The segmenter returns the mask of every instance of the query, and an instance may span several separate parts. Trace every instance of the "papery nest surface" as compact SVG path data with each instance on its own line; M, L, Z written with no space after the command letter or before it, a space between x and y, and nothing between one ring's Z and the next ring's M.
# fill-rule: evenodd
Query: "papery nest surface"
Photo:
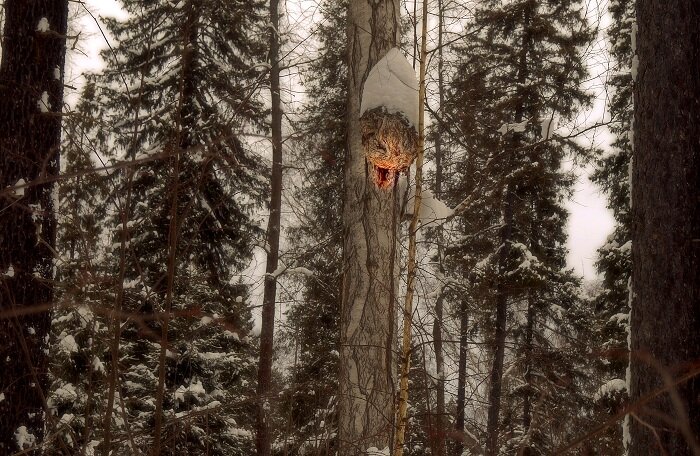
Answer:
M380 107L365 112L360 119L361 124L362 142L366 157L373 167L375 183L381 188L391 188L398 177L399 173L409 168L416 157L418 144L418 134L416 130L408 121L405 116L399 113L388 113L385 108Z

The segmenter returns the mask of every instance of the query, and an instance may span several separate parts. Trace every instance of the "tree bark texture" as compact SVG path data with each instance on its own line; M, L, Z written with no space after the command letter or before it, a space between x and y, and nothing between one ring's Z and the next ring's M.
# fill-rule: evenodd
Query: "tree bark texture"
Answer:
M507 333L507 322L509 298L510 294L507 286L500 282L496 285L496 312L494 342L494 359L490 377L489 399L487 417L487 434L486 455L495 456L499 453L499 442L498 442L500 423L499 419L502 389L502 383ZM513 208L514 192L512 184L507 184L503 201L503 225L500 236L502 244L499 253L499 280L503 281L507 273L507 264L512 241L514 219Z
M502 387L502 381L507 331L508 296L503 286L499 284L496 299L496 313L494 343L494 360L490 375L489 404L487 415L487 455L494 456L498 454L499 421ZM505 264L507 253L505 246L509 246L511 239L512 213L510 199L512 192L508 189L507 202L505 208L505 224L501 238L503 242L501 257L501 264Z
M380 449L391 447L394 421L394 362L398 274L397 239L399 215L399 193L397 188L381 189L374 184L371 165L366 161L362 145L359 116L363 85L371 69L388 51L399 44L400 13L398 0L352 0L349 7L348 41L349 45L348 145L349 155L345 165L344 238L344 272L342 296L340 370L339 389L339 455L362 454L372 447Z
M271 452L271 438L268 413L270 409L268 403L272 382L272 371L274 332L274 318L276 298L277 280L271 274L278 268L281 220L282 166L282 114L280 83L279 38L279 0L270 0L270 13L271 23L269 43L270 47L270 80L271 102L272 162L271 185L270 214L268 223L267 238L268 250L267 254L266 273L263 301L257 388L258 400L256 418L256 448L258 456L269 456Z
M431 429L431 446L432 454L438 456L445 456L445 438L446 434L445 429L446 414L445 401L445 372L442 334L443 314L443 307L444 297L440 296L436 301L435 308L435 317L433 323L433 346L435 353L435 358L437 375L436 384L436 400L435 419L431 422L435 423L434 429Z
M53 293L56 195L53 183L39 183L56 177L59 172L59 154L63 100L63 75L67 18L67 0L8 0L4 2L5 16L0 76L0 454L11 454L41 441L44 431L45 389L47 385L47 365L46 354ZM30 184L24 188L7 189L23 181Z
M523 430L530 437L523 441L521 448L522 456L532 456L531 439L532 433L531 429L532 423L532 398L534 389L533 384L533 371L532 367L533 361L533 348L534 326L536 318L533 292L529 292L528 299L525 334L525 364L524 381L525 389L523 401Z
M455 445L454 456L461 456L465 448L465 417L467 372L466 372L468 349L468 331L469 325L468 304L465 298L460 302L460 312L459 316L460 320L459 347L458 374L457 394L455 428L457 432L457 441Z
M700 207L698 197L700 177L700 27L700 4L694 0L637 0L638 37L637 41L638 71L635 86L634 153L632 183L633 229L632 251L631 374L630 392L632 404L674 383L675 379L698 367L700 359ZM691 379L680 383L646 405L630 417L630 455L666 454L677 456L700 454L700 376L696 375Z

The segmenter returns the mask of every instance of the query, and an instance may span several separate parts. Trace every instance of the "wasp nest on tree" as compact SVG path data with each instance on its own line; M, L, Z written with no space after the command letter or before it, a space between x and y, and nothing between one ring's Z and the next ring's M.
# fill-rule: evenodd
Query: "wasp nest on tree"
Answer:
M366 158L372 165L374 182L380 189L392 189L400 172L408 169L417 155L418 135L417 129L419 116L418 85L414 69L398 48L393 48L372 68L364 84L361 103L360 116L362 142Z
M374 181L377 186L383 189L392 188L400 172L408 169L416 157L418 145L418 134L415 129L401 113L388 113L384 107L377 107L364 113L360 120L361 124L362 142L366 158L371 163L374 173Z

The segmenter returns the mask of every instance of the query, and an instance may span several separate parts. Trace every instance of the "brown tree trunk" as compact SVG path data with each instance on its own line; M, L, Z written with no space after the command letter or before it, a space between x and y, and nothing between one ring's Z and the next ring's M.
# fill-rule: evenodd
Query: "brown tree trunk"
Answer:
M494 360L490 376L489 403L487 418L487 456L496 456L498 451L499 420L502 384L503 369L507 331L508 290L501 282L497 285L495 330L494 343ZM508 254L511 242L513 227L513 189L509 183L505 191L503 215L504 225L501 232L501 249L499 257L499 281L504 280L507 266Z
M44 432L45 390L47 383L47 362L45 354L50 324L50 308L53 299L54 253L56 227L55 216L56 204L54 184L46 181L55 178L59 172L59 154L63 100L63 76L67 19L67 0L8 0L4 2L5 18L0 71L0 454L9 454L41 442ZM7 189L23 182L30 184L23 188Z
M446 418L445 405L445 374L442 333L443 313L443 297L439 297L436 302L435 309L435 318L433 324L433 343L436 360L437 379L436 384L436 401L435 420L433 420L435 427L433 435L431 436L432 446L432 454L443 456L445 455L445 422Z
M637 0L638 40L637 51L639 63L635 88L634 156L632 182L633 227L632 242L631 382L630 387L632 405L656 390L670 386L676 378L693 369L697 371L700 358L700 207L698 198L700 177L700 10L696 0ZM667 454L678 456L700 454L700 375L695 375L692 379L678 384L646 405L629 418L631 436L630 455Z
M533 343L535 314L534 299L533 292L530 292L527 299L526 331L525 332L525 369L524 378L525 388L523 404L523 431L531 435L530 429L532 424L532 396L533 388L532 381ZM529 438L524 444L522 448L522 456L531 456L531 443Z
M403 311L403 323L400 374L400 386L397 404L395 437L393 455L398 456L403 456L405 440L405 435L408 419L409 379L412 349L413 304L417 267L416 254L419 217L422 200L424 151L425 145L425 112L424 108L425 96L425 81L427 57L427 30L428 2L424 0L422 10L422 24L418 107L419 105L417 156L415 162L415 192L413 204L414 205L408 233L409 241L407 256L407 278L406 292Z
M272 380L273 343L274 339L274 318L276 298L277 280L272 273L278 268L281 219L282 169L282 111L280 89L279 35L279 0L270 0L270 14L271 24L269 41L270 49L270 85L271 99L272 163L270 212L267 233L267 242L268 246L265 283L263 300L257 392L258 398L256 417L256 447L258 456L269 456L271 452L271 438L269 424L269 396Z
M468 331L469 321L467 301L463 299L460 306L460 326L459 347L458 378L455 427L458 439L455 447L454 456L461 456L465 448L465 422L466 378L466 371L468 348Z
M365 159L361 138L359 115L363 86L369 71L388 51L399 44L400 13L398 0L352 0L349 7L348 43L349 47L348 142L348 157L345 164L344 239L344 271L342 295L339 395L339 455L362 454L370 447L381 449L392 447L394 421L395 315L397 304L398 266L396 245L398 229L399 200L397 187L386 189L378 188L374 183L372 166Z

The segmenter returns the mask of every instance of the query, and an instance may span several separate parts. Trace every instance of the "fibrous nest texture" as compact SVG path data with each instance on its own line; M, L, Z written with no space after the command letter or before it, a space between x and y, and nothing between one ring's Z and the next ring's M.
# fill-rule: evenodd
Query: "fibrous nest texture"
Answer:
M398 113L388 113L385 108L375 108L364 113L360 120L361 124L362 142L366 157L373 167L375 183L381 188L391 188L398 177L399 173L409 168L417 154L418 140L418 134L415 128L408 122L404 116Z

